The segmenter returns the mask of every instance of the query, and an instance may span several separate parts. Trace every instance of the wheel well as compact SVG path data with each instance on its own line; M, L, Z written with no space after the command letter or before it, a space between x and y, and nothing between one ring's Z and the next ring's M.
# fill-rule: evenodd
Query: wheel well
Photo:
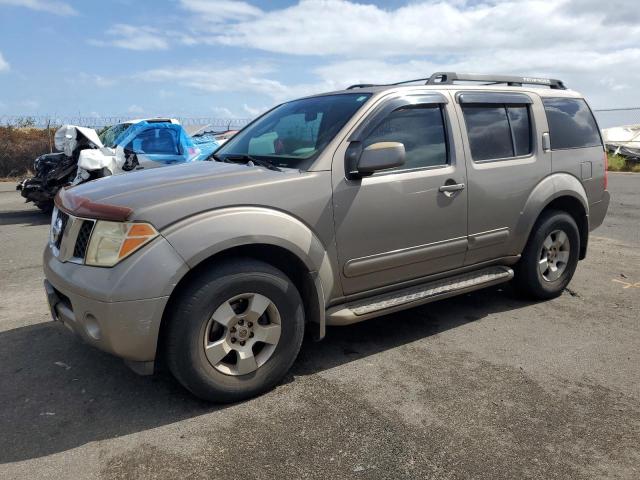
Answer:
M579 259L581 260L586 257L589 229L587 213L584 207L580 201L574 197L568 196L563 196L555 199L546 206L540 214L538 218L545 212L549 210L558 210L563 211L571 215L575 221L578 227L580 236L580 252Z
M159 358L167 323L167 318L173 307L173 304L183 288L189 281L203 271L224 260L234 258L253 258L269 264L285 273L299 290L305 311L305 320L308 325L319 325L319 307L320 303L312 276L302 260L285 248L267 244L252 244L233 247L218 253L202 261L187 273L178 283L172 292L165 308L161 322L158 340L158 352L155 358ZM315 337L320 332L311 332Z

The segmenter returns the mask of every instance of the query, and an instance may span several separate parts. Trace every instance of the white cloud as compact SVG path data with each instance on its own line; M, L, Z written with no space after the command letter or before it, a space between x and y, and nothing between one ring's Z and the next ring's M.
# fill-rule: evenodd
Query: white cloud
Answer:
M83 72L79 72L79 73L68 79L69 83L86 83L94 85L98 87L109 87L114 85L118 83L118 79L114 77L107 77L97 74L91 74Z
M126 24L116 24L110 28L105 32L107 36L112 38L105 40L90 39L89 43L96 46L113 46L126 49L139 51L150 50L166 50L169 46L166 34L155 28L146 26L137 26Z
M10 69L10 65L9 64L4 58L1 52L0 53L0 72L7 71Z
M133 114L140 114L145 112L144 108L138 105L134 104L133 104L128 107L127 112Z
M241 20L258 16L263 13L260 9L244 1L224 0L180 0L182 7L191 12L206 20L216 23L222 22L226 20Z
M221 118L236 118L237 116L229 109L225 107L212 107L211 111L212 109L213 114Z
M243 109L248 115L252 117L256 117L261 114L265 112L269 107L252 107L246 104L246 103L244 104L243 105Z
M209 67L193 66L177 66L147 70L133 75L134 79L142 81L171 83L208 93L223 92L251 92L263 94L277 100L282 100L296 95L300 88L287 86L280 82L269 78L267 75L273 71L273 67L266 65L238 65L225 68L213 66Z
M229 23L223 29L211 27L201 38L204 42L264 50L277 53L321 56L332 55L359 58L375 58L395 56L430 56L471 55L491 49L509 48L524 51L554 46L556 51L565 48L605 51L615 46L637 44L640 34L638 25L631 26L621 35L614 35L603 27L608 15L602 8L576 8L575 4L595 4L595 0L560 0L552 2L537 0L518 0L473 2L467 1L447 2L443 1L413 2L395 9L383 9L373 5L341 0L303 0L291 7L265 12L261 15Z
M37 11L41 11L63 16L77 15L78 13L72 6L64 2L52 0L0 0L0 5L5 5L25 7L26 8Z
M136 25L119 23L112 26L105 31L106 39L89 39L88 43L95 46L105 47L108 46L140 51L159 50L166 50L172 45L181 44L179 45L192 46L201 43L197 38L183 31L162 29L144 25Z
M185 32L180 35L147 27L141 27L155 38L150 44L166 48L175 41L183 45L207 44L228 47L246 48L290 57L299 55L303 60L298 65L311 62L317 66L294 75L299 78L306 73L310 80L293 85L274 60L270 65L244 65L221 68L177 65L141 73L138 78L150 81L171 81L182 86L205 92L235 91L263 94L276 101L316 92L343 88L351 83L368 82L388 82L427 76L434 71L449 70L520 74L556 77L593 98L595 103L607 105L639 103L640 94L627 87L640 83L640 13L635 2L628 0L610 0L605 10L599 0L445 0L412 1L403 6L382 8L375 5L344 0L302 0L290 7L262 10L246 2L194 0L180 0L181 7L194 15L185 20ZM621 31L612 31L611 25L617 21L625 24Z
M40 106L39 102L33 99L28 99L20 102L19 101L19 106L20 106L29 110L35 110Z

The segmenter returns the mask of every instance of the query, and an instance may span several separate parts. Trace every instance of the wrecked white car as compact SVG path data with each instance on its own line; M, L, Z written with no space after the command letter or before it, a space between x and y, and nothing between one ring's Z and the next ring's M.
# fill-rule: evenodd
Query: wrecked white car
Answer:
M46 212L51 210L56 193L63 186L74 185L102 177L174 164L203 160L209 157L220 144L215 138L198 139L197 145L176 120L170 119L145 119L125 122L113 126L98 134L94 129L70 125L62 126L55 134L55 146L60 152L40 156L34 163L35 176L24 180L18 184L17 188L27 200L32 202L42 210Z
M640 125L625 126L609 128L602 130L604 142L608 151L612 153L626 157L633 160L640 161Z

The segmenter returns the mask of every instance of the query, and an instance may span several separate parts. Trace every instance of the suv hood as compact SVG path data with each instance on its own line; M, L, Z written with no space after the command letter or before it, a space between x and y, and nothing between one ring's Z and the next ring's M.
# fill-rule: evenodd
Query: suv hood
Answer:
M314 174L291 169L280 171L269 170L262 167L207 161L133 172L129 174L102 178L66 190L59 201L64 208L77 215L93 218L108 218L99 214L104 206L112 207L122 212L127 211L126 219L149 221L158 229L199 212L227 206L268 203L268 189L271 195L284 183Z

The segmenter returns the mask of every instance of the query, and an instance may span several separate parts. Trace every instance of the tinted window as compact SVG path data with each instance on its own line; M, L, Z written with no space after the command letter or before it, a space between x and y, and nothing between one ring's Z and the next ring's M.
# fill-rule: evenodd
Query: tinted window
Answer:
M406 153L405 164L397 169L410 169L447 164L447 151L446 138L443 115L439 106L420 106L401 108L394 111L379 124L368 137L364 143L364 147L379 142L400 142L404 144Z
M514 156L511 134L507 112L504 106L480 106L472 105L463 107L464 114L472 156L474 160L482 160L506 158Z
M583 99L547 98L543 100L549 125L549 131L552 149L557 149L578 148L596 146L602 145L600 136L597 125L589 108Z
M516 156L525 155L529 154L531 151L531 138L529 114L529 110L527 106L507 106L507 111L511 128L513 135L514 147Z

